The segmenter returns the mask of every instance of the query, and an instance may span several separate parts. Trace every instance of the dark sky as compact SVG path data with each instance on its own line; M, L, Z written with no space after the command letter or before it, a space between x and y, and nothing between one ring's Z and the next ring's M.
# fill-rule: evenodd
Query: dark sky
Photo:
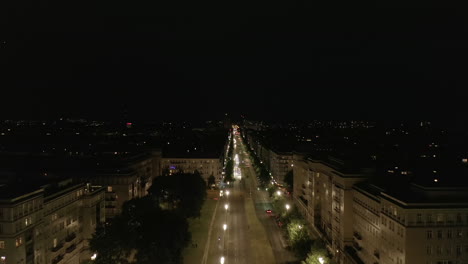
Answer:
M125 107L134 119L207 118L219 117L225 112L256 118L286 118L324 119L368 118L379 119L394 118L466 118L467 89L468 29L467 17L460 6L431 6L430 2L361 1L357 2L315 1L167 1L143 0L133 1L111 0L95 1L19 0L0 10L1 24L0 38L1 88L0 118L43 118L67 115L119 119Z

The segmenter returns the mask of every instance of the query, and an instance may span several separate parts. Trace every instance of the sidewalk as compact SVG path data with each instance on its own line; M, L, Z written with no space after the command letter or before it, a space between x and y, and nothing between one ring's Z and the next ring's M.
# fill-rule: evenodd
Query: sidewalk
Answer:
M214 210L218 201L213 199L212 195L208 194L207 199L204 204L201 213L200 218L196 219L188 219L189 223L189 230L192 235L192 241L187 248L186 247L182 253L183 259L183 264L198 264L202 263L203 253L204 255L204 249L208 236L209 227ZM198 245L195 248L194 245ZM219 193L219 191L216 192Z

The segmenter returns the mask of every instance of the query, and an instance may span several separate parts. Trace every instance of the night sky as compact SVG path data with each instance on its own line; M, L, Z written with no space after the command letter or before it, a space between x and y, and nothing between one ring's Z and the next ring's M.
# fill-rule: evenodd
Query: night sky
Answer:
M131 118L157 120L191 118L208 119L221 117L226 111L234 115L242 113L250 118L337 119L357 118L384 119L427 119L466 118L468 42L468 22L462 6L437 7L426 1L383 2L379 1L340 2L320 1L164 1L145 0L131 1L91 1L22 0L9 2L7 8L0 8L1 26L0 35L1 91L0 118L53 118L61 116L78 116L101 119L118 119L126 108Z

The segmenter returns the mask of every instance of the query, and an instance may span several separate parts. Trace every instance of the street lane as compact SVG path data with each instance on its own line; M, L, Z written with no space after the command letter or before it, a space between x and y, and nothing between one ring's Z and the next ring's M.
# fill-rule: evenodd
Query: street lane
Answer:
M246 176L248 176L250 189L252 192L252 198L254 199L257 217L259 218L267 231L267 235L273 251L277 264L291 263L297 260L291 252L287 248L287 242L283 235L282 231L276 222L273 216L268 216L265 211L268 209L273 209L268 192L263 189L257 190L260 185L257 179L255 171L252 166L248 167L245 166L245 162L250 158L246 151L245 145L241 144L242 146L240 149L242 153L241 158L244 162L241 166ZM239 138L236 140L241 143L243 141ZM275 215L276 212L272 211Z
M252 166L246 167L248 155L240 137L235 135L236 146L233 151L235 159L234 167L237 168L235 175L236 179L234 183L230 183L228 188L224 189L224 195L220 197L213 221L211 232L210 242L207 251L207 257L203 259L202 264L213 263L221 263L221 258L224 257L224 264L240 264L251 263L272 264L276 263L281 264L289 263L295 260L294 256L286 248L287 245L280 229L276 224L273 217L268 216L264 210L273 209L268 194L265 190L257 190L258 183L255 172ZM247 219L246 205L253 202L255 208L250 206L250 211L252 215L255 209L255 215L260 222L256 224L258 227L266 230L266 235L262 230L261 237L266 236L262 241L269 242L269 244L262 243L261 252L265 254L269 253L270 258L275 258L274 262L265 263L260 260L255 258L254 255L259 256L258 252L252 252L252 248L256 248L251 243L251 239L256 238L249 234L249 223ZM228 204L228 210L225 209L225 204ZM225 231L223 225L228 225Z

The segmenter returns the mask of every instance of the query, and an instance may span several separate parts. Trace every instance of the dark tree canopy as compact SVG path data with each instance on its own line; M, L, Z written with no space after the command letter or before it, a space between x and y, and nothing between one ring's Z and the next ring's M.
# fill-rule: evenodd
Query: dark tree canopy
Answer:
M202 206L206 197L206 183L198 173L190 174L192 173L179 173L168 176L164 176L158 177L154 180L152 185L149 190L150 194L158 201L161 203L166 203L170 205L170 207L186 217L198 217Z
M108 225L99 227L90 242L90 246L92 250L99 253L95 263L100 264L123 264L129 262L142 264L159 263L182 263L181 252L190 240L190 234L188 231L188 224L187 220L175 211L167 210L161 210L156 201L150 196L145 197L128 201L124 204L122 214L114 218Z
M215 182L215 178L213 174L211 174L208 179L208 186L210 186L210 187L215 184L216 180Z

